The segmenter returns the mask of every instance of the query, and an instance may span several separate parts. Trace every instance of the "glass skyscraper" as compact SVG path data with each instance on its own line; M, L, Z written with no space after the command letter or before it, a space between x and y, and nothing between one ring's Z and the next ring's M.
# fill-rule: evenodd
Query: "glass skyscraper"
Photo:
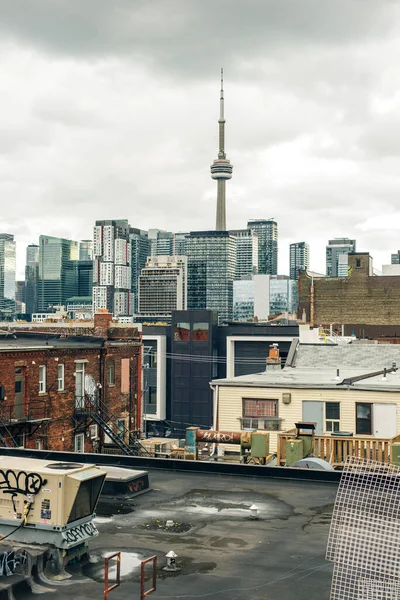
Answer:
M248 229L258 233L258 250L259 254L258 265L258 274L265 274L276 275L278 268L278 229L277 222L272 219L258 219L256 220L250 220L247 225Z
M187 239L186 245L188 260L188 309L209 309L218 311L220 320L231 320L233 315L233 282L236 272L236 238L226 231L204 231L200 232L191 232Z
M348 260L347 255L350 253L356 252L356 240L352 240L348 238L337 238L328 241L328 245L326 247L326 275L329 277L347 276L348 272ZM339 259L339 255L345 255L344 258Z
M38 310L45 313L50 307L60 305L65 305L68 298L78 295L78 270L77 266L78 262L79 246L78 242L61 238L41 235L39 239L39 269L38 292Z
M25 278L25 291L26 313L30 314L38 312L38 290L39 268L39 245L32 244L27 246L26 255Z
M13 318L15 314L15 302L16 280L16 245L13 234L0 233L0 318L3 320L9 320Z

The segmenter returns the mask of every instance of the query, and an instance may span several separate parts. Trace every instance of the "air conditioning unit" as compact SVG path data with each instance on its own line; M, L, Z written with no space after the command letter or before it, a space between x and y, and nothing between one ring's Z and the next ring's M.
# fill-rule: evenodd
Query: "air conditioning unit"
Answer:
M37 544L51 545L59 550L68 551L76 546L85 546L88 540L99 534L93 522L96 507L107 473L93 464L84 464L68 462L53 462L9 456L0 456L0 538L8 537L9 541Z

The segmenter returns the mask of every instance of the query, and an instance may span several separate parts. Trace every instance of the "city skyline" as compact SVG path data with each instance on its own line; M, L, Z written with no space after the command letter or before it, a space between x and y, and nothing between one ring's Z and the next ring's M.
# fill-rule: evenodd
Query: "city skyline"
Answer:
M376 267L390 263L390 254L396 250L400 215L396 205L400 189L397 136L393 134L399 125L398 70L395 60L399 50L400 8L395 3L366 1L362 12L357 1L343 0L331 6L309 0L288 10L283 3L253 1L251 11L244 5L232 6L223 0L216 5L206 1L197 5L177 0L158 2L139 8L124 0L116 0L111 11L108 2L90 0L69 12L70 3L44 2L38 7L27 6L23 18L10 2L4 6L1 27L2 72L6 95L1 116L1 196L6 204L0 220L0 230L15 235L17 245L18 279L23 276L26 245L37 242L40 234L82 240L90 236L92 219L128 218L133 227L147 230L154 227L171 231L213 230L215 221L216 188L209 175L210 159L216 149L215 104L219 67L224 66L229 128L229 155L236 173L229 185L227 229L239 229L247 220L274 217L280 226L279 273L288 273L289 244L303 238L311 245L311 269L323 272L326 239L345 236L357 240L359 250L370 251Z

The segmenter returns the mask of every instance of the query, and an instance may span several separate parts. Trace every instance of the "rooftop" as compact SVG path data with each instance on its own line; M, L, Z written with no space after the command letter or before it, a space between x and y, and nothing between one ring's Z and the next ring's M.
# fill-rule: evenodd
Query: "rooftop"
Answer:
M376 373L380 373L351 383L351 387L368 390L375 390L400 391L400 369L387 374L385 379L382 372L385 368L390 370L394 364L400 368L400 346L393 344L363 344L351 343L346 345L320 344L312 345L302 344L298 345L292 366L286 366L281 370L270 370L260 373L218 380L213 381L219 384L254 387L292 387L311 388L309 387L338 388L348 384L344 380ZM336 376L339 368L339 377Z
M328 598L333 566L324 559L332 508L337 488L336 484L271 480L235 476L169 472L149 470L152 492L134 499L134 512L127 512L128 506L117 503L98 506L98 517L94 520L100 536L89 540L91 563L85 567L72 566L74 576L63 585L60 581L53 587L51 598L83 600L102 597L105 554L121 551L121 586L110 593L110 600L119 600L139 597L139 562L157 554L157 590L153 597L161 600L190 599L224 600L243 599L317 600ZM161 569L166 563L165 555L172 550L178 555L177 563L181 570L170 575ZM249 519L249 507L255 503L259 510L259 520ZM171 527L165 526L168 520L174 521Z

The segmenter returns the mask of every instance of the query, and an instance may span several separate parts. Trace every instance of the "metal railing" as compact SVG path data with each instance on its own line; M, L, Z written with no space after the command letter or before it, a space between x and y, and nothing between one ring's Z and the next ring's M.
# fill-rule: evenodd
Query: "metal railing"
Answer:
M371 436L367 437L358 436L352 437L345 437L330 435L315 435L313 441L313 456L323 459L335 466L343 466L347 457L352 457L363 458L386 463L390 462L392 444L400 441L400 435L390 438L375 438ZM284 465L286 462L286 441L296 439L296 429L278 434L277 455L277 465Z
M25 404L1 405L0 408L0 418L3 424L11 425L14 423L18 423L22 421L29 421L43 419L49 417L48 412L48 407L46 401L37 401L35 402L29 402Z

